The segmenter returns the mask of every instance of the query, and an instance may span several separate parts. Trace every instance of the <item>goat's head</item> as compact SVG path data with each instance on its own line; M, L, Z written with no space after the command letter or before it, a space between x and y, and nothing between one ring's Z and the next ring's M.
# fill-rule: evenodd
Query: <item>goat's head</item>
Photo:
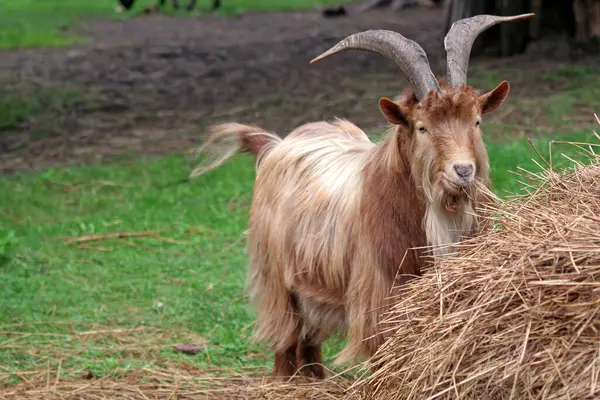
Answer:
M455 199L462 194L467 194L478 180L488 178L488 160L480 129L481 117L485 114L493 111L503 103L509 92L509 83L504 81L491 91L481 94L467 84L467 72L472 44L481 32L498 23L531 18L535 14L525 14L511 17L480 15L455 22L445 37L444 43L447 54L447 81L438 82L431 70L427 57L421 46L396 32L384 30L373 30L357 33L349 36L311 62L312 63L347 49L365 50L377 53L392 61L406 75L411 87L402 100L393 101L383 97L379 102L380 110L389 123L398 126L397 131L401 133L401 150L408 155L413 177L431 202L447 201L449 197Z

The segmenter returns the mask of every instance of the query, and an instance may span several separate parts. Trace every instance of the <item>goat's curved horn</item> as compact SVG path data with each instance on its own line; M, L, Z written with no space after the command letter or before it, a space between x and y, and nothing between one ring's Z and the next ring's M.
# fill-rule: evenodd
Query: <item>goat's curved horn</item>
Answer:
M424 97L432 90L440 91L439 85L434 75L431 70L427 57L422 47L415 42L406 38L399 33L387 30L371 30L353 34L347 37L330 49L319 56L310 61L311 64L332 55L347 49L362 50L370 51L378 54L393 62L406 76L409 82L414 89L418 100Z
M499 23L528 19L534 17L535 13L529 13L513 16L479 15L454 22L444 39L444 45L447 55L447 77L451 86L455 88L461 85L466 84L469 61L472 46L476 38L485 30Z

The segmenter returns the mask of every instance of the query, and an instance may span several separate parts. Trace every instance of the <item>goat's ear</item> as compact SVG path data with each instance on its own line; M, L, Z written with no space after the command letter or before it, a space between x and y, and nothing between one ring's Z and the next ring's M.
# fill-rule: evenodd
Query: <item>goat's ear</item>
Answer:
M380 110L388 122L397 125L402 125L407 126L408 122L404 113L401 106L391 100L382 97L379 101L379 106Z
M496 88L491 91L479 96L479 101L481 105L482 111L482 115L493 111L499 107L504 102L508 95L510 90L510 84L506 81L502 81Z

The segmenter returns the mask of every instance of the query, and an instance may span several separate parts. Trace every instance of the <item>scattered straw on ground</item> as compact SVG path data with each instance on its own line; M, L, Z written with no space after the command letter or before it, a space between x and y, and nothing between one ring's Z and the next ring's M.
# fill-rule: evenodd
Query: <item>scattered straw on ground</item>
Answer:
M356 385L373 391L374 398L397 399L582 399L600 391L600 158L587 148L592 158L592 166L579 165L565 176L549 169L540 175L529 175L531 195L502 202L490 215L498 228L465 243L458 254L440 262L412 285L406 286L394 309L385 319L398 329L396 335L383 346L371 361L371 365L382 365L380 370Z
M190 399L194 398L211 399L325 399L340 398L353 381L340 378L318 382L296 379L289 382L275 381L266 376L268 371L255 368L236 373L225 370L203 370L180 359L165 359L161 354L162 350L180 347L182 343L195 348L210 348L210 343L191 332L170 331L145 326L130 328L68 323L37 323L0 326L0 351L14 360L10 366L0 366L0 399ZM111 372L106 370L103 376L97 376L83 365L80 358L90 358L89 349L94 351L96 361L101 363L111 356L136 362L131 368L118 368ZM21 383L9 383L17 377Z
M76 379L60 380L51 375L47 379L35 385L22 384L17 387L0 393L0 398L7 399L106 399L227 399L233 400L268 399L303 399L326 400L343 398L346 389L353 381L331 380L316 382L304 381L274 382L269 378L238 375L232 375L222 378L213 376L194 367L171 368L143 368L123 376L94 379Z
M26 323L0 326L0 352L5 360L11 360L8 364L0 365L0 399L10 395L22 394L30 390L45 391L58 385L62 380L77 377L86 377L86 385L96 378L84 360L94 363L103 364L110 358L136 362L142 365L153 365L160 357L162 350L171 349L180 344L207 345L207 341L193 332L169 331L149 326L142 326L130 328L67 322L40 323ZM15 380L21 380L21 384L15 386Z

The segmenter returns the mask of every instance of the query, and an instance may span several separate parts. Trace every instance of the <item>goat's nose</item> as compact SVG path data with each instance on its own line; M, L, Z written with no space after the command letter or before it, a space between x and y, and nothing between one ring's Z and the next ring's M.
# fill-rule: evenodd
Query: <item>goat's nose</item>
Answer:
M466 179L470 177L473 173L473 164L469 163L467 164L456 164L454 165L454 169L459 178L464 179Z

